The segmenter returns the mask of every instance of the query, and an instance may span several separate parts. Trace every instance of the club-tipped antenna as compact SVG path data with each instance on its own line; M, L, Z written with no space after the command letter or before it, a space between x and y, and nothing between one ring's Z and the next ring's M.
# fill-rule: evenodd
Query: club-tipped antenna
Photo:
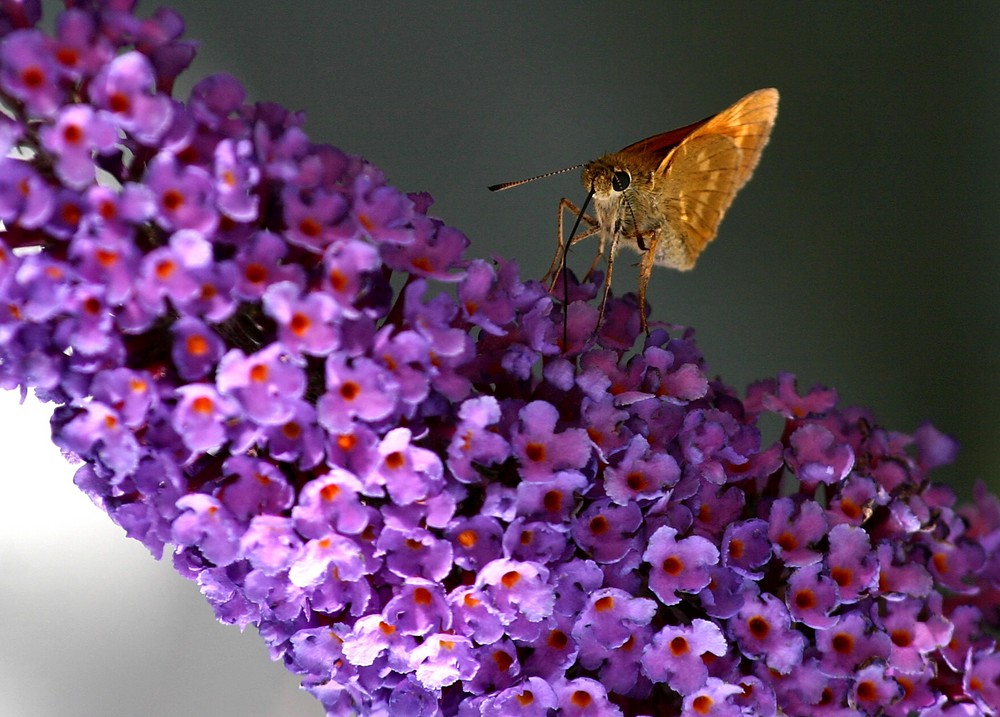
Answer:
M500 191L525 184L536 180L546 178L583 167L585 163L576 165L557 170L547 172L539 175L524 179L496 184L488 187L488 191Z

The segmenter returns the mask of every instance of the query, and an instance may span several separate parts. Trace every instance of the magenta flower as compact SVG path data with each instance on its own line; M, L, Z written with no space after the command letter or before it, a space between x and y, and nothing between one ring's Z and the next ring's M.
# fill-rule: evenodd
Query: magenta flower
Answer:
M0 50L0 87L6 95L18 101L29 116L48 117L56 113L64 100L64 93L59 84L58 68L52 41L40 32L33 30L18 30L7 35Z
M887 659L891 651L891 637L884 632L874 630L871 622L865 615L855 612L847 612L838 618L837 622L817 634L817 645L822 650L821 668L826 674L837 677L846 677L851 675L866 662L873 659Z
M215 367L222 355L225 345L221 337L205 323L193 317L187 317L177 321L172 327L173 339L171 351L171 358L181 377L186 380L201 379L208 375Z
M33 229L44 225L52 215L54 204L54 192L33 167L25 162L4 156L0 161L0 215L0 219L7 224L15 223L26 229Z
M340 341L336 331L337 305L331 298L323 294L311 294L305 297L300 297L300 288L290 281L282 281L268 287L263 297L263 305L266 313L279 323L279 337L282 342L297 352L320 356L328 355Z
M197 166L182 166L168 153L160 153L150 164L147 177L148 186L153 190L157 205L157 220L166 230L193 229L207 236L214 231L219 221L218 212L215 206L215 190L211 177L205 169Z
M506 689L493 696L489 697L481 703L481 714L485 717L499 717L509 715L520 715L524 717L544 717L557 707L555 692L548 682L539 677L531 676L517 686Z
M592 503L581 513L571 520L571 531L574 539L590 558L601 564L617 564L631 551L636 551L642 546L637 538L643 522L641 511L636 503L629 503L623 506L612 503L609 498L602 498Z
M683 702L683 714L693 714L704 715L708 717L740 717L743 713L742 709L735 701L735 696L742 691L742 687L727 683L718 678L709 677L704 687L686 696Z
M589 441L583 429L572 429L561 433L555 430L559 412L550 404L542 401L528 403L520 412L520 420L523 430L516 432L512 442L513 451L520 464L520 475L526 480L547 480L555 471L573 468L580 469L590 457Z
M248 356L238 349L229 350L219 361L216 382L220 391L237 399L247 418L261 425L274 425L285 424L294 414L295 400L301 397L306 385L306 378L303 371L286 348L279 344L274 344Z
M712 542L702 537L694 535L677 540L678 530L669 526L661 526L650 537L642 559L651 566L649 586L663 604L672 605L681 601L678 592L695 593L706 587L711 579L709 568L718 562L719 550Z
M707 620L696 619L689 625L667 626L655 634L643 652L642 661L643 672L654 682L665 682L675 691L682 695L690 694L704 685L709 676L705 658L708 653L722 658L728 651L727 641L717 625Z
M955 458L956 442L927 425L910 436L884 429L867 410L840 408L832 388L800 392L791 373L754 383L744 397L711 376L691 332L657 323L644 335L634 297L611 297L601 326L594 303L602 277L561 276L555 291L520 277L513 261L466 258L466 235L428 214L429 196L401 192L367 161L309 140L300 115L271 104L248 104L240 81L224 73L200 80L186 101L171 95L175 80L195 54L176 12L139 20L130 3L79 2L56 18L54 38L35 28L37 8L30 2L0 32L0 385L53 402L52 440L80 464L74 483L157 558L169 544L176 569L197 584L222 623L256 627L273 657L297 675L330 715L389 714L437 717L843 716L932 717L997 713L1000 500L978 487L976 504L961 507L930 472ZM785 422L779 438L765 446L760 425L765 416Z
M85 188L94 183L96 170L95 155L108 153L115 147L117 139L114 123L102 113L86 105L70 105L63 108L54 124L42 128L40 135L44 147L56 157L55 169L59 177L66 186L77 189Z
M651 454L648 442L642 435L634 436L630 445L616 465L609 465L605 472L605 491L616 503L623 504L640 499L654 499L662 496L676 483L680 476L680 469L675 459L668 454Z
M152 145L164 135L173 117L173 108L169 97L157 92L155 71L149 59L140 52L127 52L111 60L103 66L89 87L89 94L94 106L111 114L118 127L142 144Z
M208 384L189 384L176 389L178 398L175 410L171 413L171 424L187 448L194 453L208 452L217 450L226 442L228 435L225 424L240 413L237 401L216 391L214 387Z

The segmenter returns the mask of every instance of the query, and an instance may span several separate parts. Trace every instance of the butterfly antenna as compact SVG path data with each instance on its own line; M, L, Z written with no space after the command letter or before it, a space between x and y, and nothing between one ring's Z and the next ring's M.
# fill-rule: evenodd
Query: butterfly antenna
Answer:
M568 278L568 249L585 213L594 194L593 186L588 193L577 216L569 236L566 240L562 248L562 254L560 270L562 274L564 289L564 296L563 311L564 315L563 326L563 351L567 350L568 346L568 309L569 301Z
M524 179L492 185L488 187L488 191L501 191L528 183L536 180L546 178L584 167L583 163L573 166L544 173L539 175Z

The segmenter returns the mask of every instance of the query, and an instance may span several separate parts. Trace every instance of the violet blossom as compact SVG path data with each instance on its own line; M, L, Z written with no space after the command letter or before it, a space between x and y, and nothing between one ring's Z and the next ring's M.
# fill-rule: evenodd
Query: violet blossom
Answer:
M691 332L656 324L644 335L634 297L612 298L598 327L598 273L551 294L537 281L522 281L513 262L466 258L467 237L427 213L430 197L397 191L371 163L308 139L301 115L272 104L247 104L238 80L222 74L199 81L187 103L170 91L195 52L174 12L139 20L128 2L68 1L53 38L34 25L41 11L29 0L0 25L0 330L0 386L53 403L53 441L82 462L74 481L158 559L169 544L178 572L196 582L222 622L257 627L275 659L297 674L330 715L548 716L998 715L1000 656L994 637L1000 618L1000 501L980 487L976 504L964 507L928 473L954 457L955 442L926 425L910 436L884 429L865 409L840 407L831 388L799 392L791 373L755 383L742 395L710 375ZM780 440L765 446L757 422L767 413L785 421Z

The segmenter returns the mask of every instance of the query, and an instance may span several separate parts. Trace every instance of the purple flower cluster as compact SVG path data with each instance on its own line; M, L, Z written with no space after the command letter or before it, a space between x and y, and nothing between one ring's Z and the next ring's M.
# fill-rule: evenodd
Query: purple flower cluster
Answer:
M928 471L953 459L955 443L927 425L909 436L885 430L865 410L837 408L834 392L816 388L801 396L788 373L750 386L745 399L708 375L691 333L660 327L640 337L640 313L632 297L611 300L602 327L592 301L601 280L572 284L566 311L536 282L521 282L514 263L465 259L466 237L428 215L429 197L400 193L369 162L308 140L301 115L270 104L248 105L236 79L220 74L198 82L186 104L171 96L173 81L194 57L178 16L167 10L139 20L129 0L67 2L51 37L38 30L39 2L0 1L0 384L54 402L53 440L83 462L74 481L156 557L171 544L177 571L196 582L222 622L256 627L272 651L334 715L593 717L608 715L969 717L1000 714L1000 653L992 636L1000 623L1000 502L980 487L975 506L957 507L952 491L928 480ZM784 422L779 439L764 443L758 423L766 415Z

